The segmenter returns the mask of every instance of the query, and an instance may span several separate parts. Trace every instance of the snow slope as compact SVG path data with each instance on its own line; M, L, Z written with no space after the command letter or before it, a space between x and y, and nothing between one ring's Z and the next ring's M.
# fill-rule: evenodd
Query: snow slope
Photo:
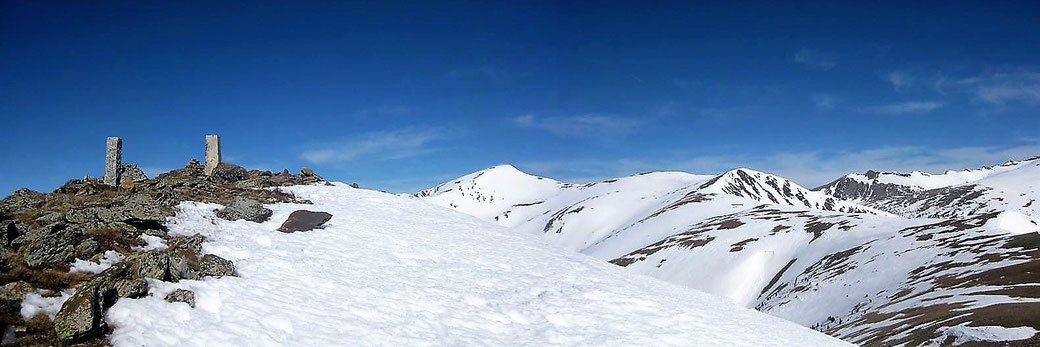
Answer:
M777 203L840 211L853 211L888 215L883 212L839 200L801 187L786 179L748 169L736 169L720 175L695 175L682 172L652 172L587 184L572 184L530 175L508 165L501 165L473 173L420 192L416 196L440 206L450 207L471 215L528 232L541 234L555 245L607 259L612 259L636 248L672 234L676 229L655 223L653 228L640 227L649 220L688 203L711 200L717 203L700 205L709 207L695 211L693 216L683 216L681 222L739 211L761 203Z
M333 186L301 186L286 188L315 205L275 204L272 221L261 224L215 218L212 204L185 203L169 225L171 234L203 233L208 239L203 250L234 261L240 276L173 283L154 283L151 295L140 299L121 299L107 311L107 319L114 328L110 340L117 346L163 345L190 346L248 345L253 346L412 345L740 345L745 346L842 345L846 343L786 321L737 306L719 297L633 274L602 261L548 246L535 238L413 198L356 189L340 184ZM290 212L298 208L327 211L335 215L324 230L290 234L274 231ZM539 188L519 191L485 191L486 202L507 206L520 198L505 193L530 194L526 199L546 193ZM197 307L162 301L165 294L177 288L193 289L197 296Z
M1039 271L1031 270L1040 265L1040 226L1036 218L1012 210L969 215L954 219L907 219L801 188L785 179L748 169L737 169L714 177L672 172L650 173L585 185L557 184L558 192L539 196L536 202L497 206L465 201L471 195L420 193L421 198L447 207L462 206L482 211L482 216L524 234L541 235L552 244L591 255L633 271L729 298L733 301L861 344L936 344L958 340L987 341L995 336L1021 336L1040 327ZM1006 179L1006 195L1015 193L1025 171L1010 170L979 181ZM461 179L454 183L468 192L502 190ZM1014 312L1018 319L1008 318L1007 312Z

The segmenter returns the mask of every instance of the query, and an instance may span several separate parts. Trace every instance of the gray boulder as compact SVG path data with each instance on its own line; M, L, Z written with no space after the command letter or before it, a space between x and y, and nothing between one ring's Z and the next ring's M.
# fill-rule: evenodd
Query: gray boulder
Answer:
M28 267L35 269L43 268L50 265L65 264L71 261L75 255L75 245L76 233L71 230L63 230L43 237L31 243L25 253L25 261Z
M120 165L120 170L119 185L123 186L125 182L129 182L136 183L148 180L148 178L144 172L135 164L129 163L124 163Z
M182 289L178 289L165 297L165 301L173 303L178 302L187 303L191 307L195 308L195 295L193 291Z
M289 233L299 231L308 231L319 227L331 219L332 215L326 212L321 212L302 210L299 210L292 212L285 222L278 228L279 231Z
M235 266L231 261L212 254L205 254L199 262L199 273L203 276L235 276Z
M234 164L222 162L217 165L210 177L210 179L218 183L226 184L248 179L248 172L246 169Z
M100 243L96 240L91 238L83 241L78 244L75 248L75 257L81 259L87 260L91 259L94 255L100 253L101 251Z
M232 221L242 219L253 222L260 223L267 221L273 213L273 211L264 207L261 203L255 200L236 196L228 206L220 210L215 214L220 218Z

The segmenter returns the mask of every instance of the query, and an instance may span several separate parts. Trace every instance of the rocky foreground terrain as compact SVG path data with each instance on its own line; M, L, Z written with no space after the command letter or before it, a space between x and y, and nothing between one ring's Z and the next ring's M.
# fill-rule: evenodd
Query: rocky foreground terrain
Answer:
M324 180L306 168L297 174L252 170L222 162L210 177L204 174L202 164L194 160L184 167L149 179L133 165L125 164L118 186L105 185L100 178L73 179L51 193L42 193L22 188L0 201L0 320L5 345L107 345L104 312L120 298L137 298L147 294L152 281L174 282L214 276L236 276L235 265L229 260L202 252L203 236L170 236L164 223L177 212L177 205L183 201L214 203L227 206L216 213L221 219L263 221L272 215L262 204L284 202L307 203L291 194L264 188L316 183ZM195 295L191 291L178 290L165 297L169 301L195 305Z

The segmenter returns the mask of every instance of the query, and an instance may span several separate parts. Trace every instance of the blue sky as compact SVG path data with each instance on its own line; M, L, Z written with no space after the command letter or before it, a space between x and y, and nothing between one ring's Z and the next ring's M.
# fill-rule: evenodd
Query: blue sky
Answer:
M124 138L124 161L137 163L151 175L202 157L205 133L221 134L225 160L252 168L276 170L309 166L328 178L391 191L413 191L492 165L508 163L535 174L577 182L659 169L711 174L736 167L750 167L786 176L810 188L843 174L871 169L936 171L994 164L1040 154L1040 6L1036 1L815 3L781 4L729 1L712 4L697 2L415 2L93 2L9 1L0 3L0 191L26 187L49 192L70 178L102 174L105 136L116 135Z

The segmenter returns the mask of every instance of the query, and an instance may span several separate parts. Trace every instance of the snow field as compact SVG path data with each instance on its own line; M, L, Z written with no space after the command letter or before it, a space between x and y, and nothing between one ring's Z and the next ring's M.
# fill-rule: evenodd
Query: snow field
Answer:
M268 346L371 345L736 345L741 346L842 345L846 343L786 321L731 304L729 300L637 275L599 260L549 246L530 235L519 234L476 218L410 198L338 186L301 186L288 189L316 205L277 204L268 206L276 212L270 221L260 224L243 221L228 222L214 217L212 204L185 203L170 224L171 234L204 234L209 238L203 250L234 261L241 277L213 278L169 284L153 281L151 296L140 299L121 299L108 311L107 319L115 328L110 340L117 346L164 345L201 346L240 345ZM287 235L274 230L294 209L330 211L334 216L325 229ZM197 307L163 301L163 296L178 287L196 291Z

